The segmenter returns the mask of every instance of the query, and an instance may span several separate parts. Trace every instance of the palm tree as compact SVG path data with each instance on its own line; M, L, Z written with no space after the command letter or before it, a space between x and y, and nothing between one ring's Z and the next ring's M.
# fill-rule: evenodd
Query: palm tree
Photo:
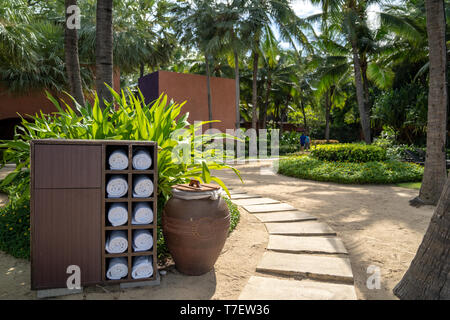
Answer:
M269 25L273 24L279 28L282 38L294 44L294 40L298 40L302 43L306 38L300 29L301 21L296 15L290 6L290 0L248 0L242 10L245 14L246 18L244 22L247 33L244 34L244 38L249 39L251 45L252 57L252 80L252 128L256 129L257 125L258 93L257 86L259 62L261 53L261 41L264 35L265 27Z
M68 7L77 5L77 0L65 0L65 11L66 15L65 34L64 51L65 49L65 63L67 75L68 82L71 94L80 105L85 105L84 97L82 89L82 84L80 72L80 66L78 52L78 35L77 28L70 28L67 24L68 20L72 13L68 13Z
M180 37L182 43L188 46L195 45L204 55L206 71L206 78L209 120L212 120L212 103L211 99L210 72L211 57L219 50L220 44L217 37L214 36L217 34L217 28L215 24L215 18L217 13L216 9L210 1L202 0L194 0L190 3L176 4L171 9L177 19L173 21L176 32ZM209 123L209 127L212 128L212 123Z
M111 102L112 98L111 93L105 84L111 87L113 86L113 19L112 15L113 5L113 0L97 0L96 19L96 40L95 44L96 52L96 86L101 108L104 108L104 99Z
M445 148L445 139L447 114L446 57L447 52L445 38L446 25L443 0L426 0L427 33L428 33L430 68L427 140L427 155L425 164L424 183L429 183L429 190L420 191L419 199L423 202L431 202L437 195L424 192L432 190L441 195L427 231L412 263L400 282L394 289L394 294L402 299L450 299L450 281L449 277L450 267L450 180L447 176L445 167L440 171L443 160L445 164L445 153L442 160L441 150ZM427 176L445 183L443 187L438 184L425 181L425 172L430 171ZM439 186L443 190L440 194Z
M340 31L344 36L346 43L350 50L354 73L354 78L356 89L356 93L361 124L365 142L371 144L370 115L369 88L367 70L369 65L368 60L368 54L374 49L375 43L373 36L367 25L367 9L370 4L378 2L375 0L370 1L362 0L347 0L343 1L337 0L312 0L313 3L320 3L322 6L323 13L309 18L312 20L316 20L321 17L323 24L330 23L330 28Z
M405 61L419 63L420 67L415 78L429 74L428 114L427 119L427 146L425 168L420 191L418 196L410 201L411 205L418 206L425 204L436 204L446 180L446 156L445 152L447 123L447 86L443 85L447 82L447 61L445 40L449 32L446 28L446 15L450 14L444 10L444 2L434 3L426 2L426 13L422 1L409 4L408 9L405 13L405 9L395 7L389 12L381 15L383 24L394 31L397 51L386 57L384 62L397 61L404 62ZM430 17L436 21L429 21Z
M245 0L233 0L226 3L218 3L216 18L216 22L217 32L215 36L219 38L218 41L222 42L222 50L232 54L233 59L235 82L235 87L236 93L235 98L236 118L236 122L235 126L237 130L240 126L240 86L239 57L240 53L246 49L247 47L246 41L242 38L242 34L248 32L244 30L245 26L243 23L241 10L245 3Z

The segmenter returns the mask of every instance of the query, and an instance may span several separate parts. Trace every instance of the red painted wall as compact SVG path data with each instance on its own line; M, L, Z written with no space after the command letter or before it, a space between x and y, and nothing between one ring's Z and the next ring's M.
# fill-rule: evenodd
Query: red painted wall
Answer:
M187 101L182 109L182 113L190 112L188 120L192 124L195 120L200 121L208 120L208 110L207 91L206 76L191 74L186 74L164 71L160 71L147 75L139 79L139 87L148 103L155 99L155 95L158 95L164 92L171 99L178 103ZM221 122L217 123L213 123L213 127L225 132L225 129L234 129L236 120L235 103L235 79L211 77L211 89L212 111L213 120L220 120ZM204 126L205 131L209 126Z

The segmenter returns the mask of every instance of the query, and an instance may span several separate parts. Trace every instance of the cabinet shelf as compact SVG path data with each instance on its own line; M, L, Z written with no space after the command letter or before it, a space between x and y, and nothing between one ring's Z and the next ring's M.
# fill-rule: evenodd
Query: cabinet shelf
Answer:
M108 284L127 282L146 281L155 280L157 271L157 228L156 224L157 218L157 148L156 143L152 142L127 143L123 144L117 142L110 144L104 144L103 149L102 184L103 199L102 204L103 225L102 228L102 246L103 250L102 259L102 277L103 283ZM109 254L104 250L106 238L106 232L114 230L122 230L127 233L128 247L126 252L118 254ZM128 185L128 192L124 197L118 198L107 198L105 193L107 180L107 177L115 174L120 174L126 177ZM152 277L140 279L132 279L131 274L133 263L133 258L138 256L151 256L153 261L153 273ZM135 175L145 174L149 176L153 183L154 189L153 194L147 198L134 198L132 194L133 180ZM128 222L124 225L112 227L107 221L107 210L111 203L127 203ZM127 259L128 265L128 275L120 280L111 280L106 277L106 272L108 268L108 258L123 257ZM143 225L135 225L131 223L134 205L132 203L148 202L153 212L153 219L154 223ZM151 251L134 252L132 246L133 232L136 230L144 230L149 230L153 238L153 245ZM116 148L128 151L128 168L124 170L109 170L107 155ZM152 167L148 170L136 170L132 168L132 158L136 148L145 148L149 151L152 158Z

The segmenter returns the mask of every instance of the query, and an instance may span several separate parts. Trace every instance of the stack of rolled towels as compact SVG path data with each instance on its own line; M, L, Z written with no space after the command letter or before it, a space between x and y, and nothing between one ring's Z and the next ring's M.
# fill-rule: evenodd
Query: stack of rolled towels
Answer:
M112 152L109 157L108 162L111 170L124 170L128 168L128 158L127 154L124 150L120 149L117 149Z
M115 230L110 232L106 240L105 247L106 251L113 254L118 253L122 253L126 251L128 247L127 234L125 231L121 230Z
M146 251L151 249L153 245L153 238L149 230L139 229L141 230L135 230L133 234L133 250L136 252L142 251Z
M137 202L133 210L132 219L132 224L136 225L139 224L149 224L153 222L153 212L149 204L144 202L139 202L138 204Z
M108 211L108 219L112 226L117 226L124 225L128 220L128 215L127 204L125 203L112 203Z
M141 149L137 149L133 156L132 162L133 166L134 169L139 170L146 170L150 168L152 164L152 159L149 152L147 150Z
M132 272L131 274L133 279L137 279L148 278L152 276L153 272L152 257L148 256L137 256L139 257L134 257L133 263Z
M127 259L124 257L117 257L110 259L110 260L106 274L107 278L111 280L118 280L128 275L128 270Z
M145 175L140 175L135 178L134 177L133 186L133 197L138 198L145 198L150 197L154 190L154 186L152 180L148 177Z
M107 192L108 198L118 198L122 197L126 195L128 191L128 184L126 179L121 175L112 175L109 180L107 184L106 190Z

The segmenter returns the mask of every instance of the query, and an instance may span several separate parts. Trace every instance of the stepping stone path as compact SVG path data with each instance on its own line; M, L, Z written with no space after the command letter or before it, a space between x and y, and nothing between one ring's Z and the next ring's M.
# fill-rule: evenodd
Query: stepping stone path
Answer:
M313 216L298 210L291 205L268 198L236 191L231 192L231 201L240 206L264 223L269 234L269 242L266 251L255 270L257 274L251 277L238 298L244 300L276 300L280 299L305 300L320 300L324 299L351 300L357 299L355 290L352 270L347 251L341 239L336 236L336 232L325 223L320 222Z

